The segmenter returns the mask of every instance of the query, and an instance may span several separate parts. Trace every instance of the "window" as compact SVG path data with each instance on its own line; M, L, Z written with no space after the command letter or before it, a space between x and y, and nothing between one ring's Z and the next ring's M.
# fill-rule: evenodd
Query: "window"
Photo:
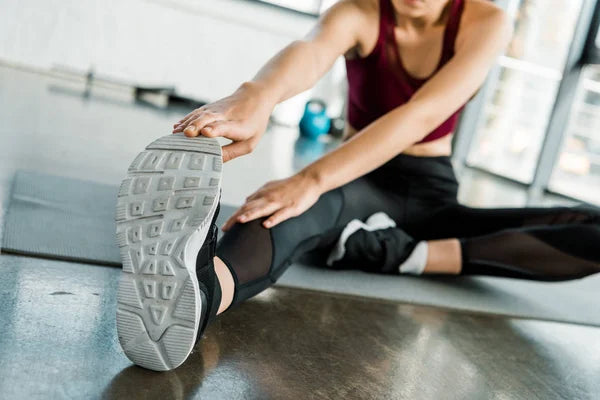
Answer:
M515 32L506 54L499 61L500 69L496 83L491 81L490 95L482 110L483 114L479 122L475 138L467 159L468 164L526 183L532 182L537 162L559 86L581 8L581 1L565 0L513 0L516 11Z

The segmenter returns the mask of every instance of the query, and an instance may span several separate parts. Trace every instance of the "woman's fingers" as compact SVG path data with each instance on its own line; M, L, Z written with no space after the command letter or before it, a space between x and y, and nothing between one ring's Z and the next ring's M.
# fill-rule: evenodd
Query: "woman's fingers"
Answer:
M303 175L295 175L289 178L269 182L248 197L245 204L230 217L223 227L223 230L227 230L236 223L243 223L255 220L263 217L267 217L262 223L265 228L271 228L290 218L295 217L305 211L316 202L320 195L319 190L312 181L304 179Z
M229 230L234 224L238 222L238 219L240 215L247 211L251 208L257 203L253 202L248 202L248 201L244 204L233 213L222 226L222 230L225 231Z
M175 127L172 132L173 133L179 133L184 131L182 130L184 130L186 126L184 125L180 125L176 127Z
M257 198L260 196L260 188L258 191L252 194L245 199L246 202L248 202Z
M248 141L242 141L240 142L234 142L229 144L222 147L222 157L224 163L241 156L249 153L252 151L252 147Z
M182 124L189 122L192 118L195 118L200 114L205 111L205 108L201 107L197 109L196 109L189 113L185 116L177 123Z
M183 118L174 124L173 127L175 128L179 126L184 125L186 120L190 117L188 116L187 116Z
M239 122L226 120L220 120L208 124L201 129L200 132L203 136L212 137L226 137L234 142L222 147L223 162L227 162L240 156L250 153L254 147L251 142L245 139L248 135L246 130Z
M211 137L225 137L233 141L240 141L244 140L249 136L247 130L243 125L236 121L228 120L220 120L208 124L201 129L201 133L206 136Z
M174 127L173 132L175 133L182 132L188 125L191 121L201 115L203 111L202 109L197 109L187 115L182 119L175 124Z
M259 218L264 217L271 215L275 212L281 208L281 205L277 203L267 203L263 202L259 206L255 207L244 212L238 217L238 222L244 223L252 221Z
M235 212L225 223L222 227L222 231L228 231L235 223L246 223L262 217L269 216L281 208L280 204L273 202L268 202L264 199L259 199L247 203Z
M221 226L221 230L225 232L227 231L236 223L235 220L230 217L231 218L227 219L225 223Z
M206 112L202 112L195 118L190 120L187 124L183 131L187 136L192 137L198 136L200 134L200 130L206 126L206 125L222 119L222 115L219 113Z
M295 216L295 211L291 208L287 207L280 209L263 222L263 226L266 228L271 228L284 221Z
M237 221L241 215L245 213L254 208L256 208L262 206L264 202L264 200L259 199L251 202L247 202L240 207L239 209L229 218Z
M185 128L190 121L198 116L201 112L202 111L195 110L187 115L175 124L174 125L174 129L181 128L179 127L183 127Z
M232 215L231 217L226 220L221 227L221 230L225 232L228 231L236 222Z
M213 114L203 114L189 122L183 131L186 136L191 137L195 137L200 135L200 131L205 125L215 121L219 117Z

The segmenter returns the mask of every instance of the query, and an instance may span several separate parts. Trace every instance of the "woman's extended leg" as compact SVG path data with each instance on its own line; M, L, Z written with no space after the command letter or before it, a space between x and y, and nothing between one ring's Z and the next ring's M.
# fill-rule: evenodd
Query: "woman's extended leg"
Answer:
M430 232L425 237L450 237L459 238L461 257L461 274L480 274L542 280L560 280L580 278L600 271L600 249L593 244L600 243L600 211L589 207L572 207L505 209L478 209L460 206L446 208L432 217ZM430 242L434 247L443 242Z
M440 240L435 240L427 241L427 253L423 270L423 274L460 274L462 267L462 254L460 241L457 239L442 239Z
M412 268L423 273L478 274L541 280L561 280L574 279L600 272L600 250L597 246L600 241L600 212L591 208L565 208L477 209L461 206L449 206L431 216L403 228L414 237L426 244L426 256L421 258L422 268ZM389 254L379 254L381 260L386 260L391 265L378 267L388 271L399 271L399 266L404 260L399 255L402 250L389 246L380 246L381 251ZM397 228L377 233L380 242L384 242L405 232Z
M463 262L461 274L480 274L540 280L564 280L580 278L600 272L600 248L596 246L600 241L600 224L572 224L568 225L555 225L510 229L487 235L461 239L461 249Z

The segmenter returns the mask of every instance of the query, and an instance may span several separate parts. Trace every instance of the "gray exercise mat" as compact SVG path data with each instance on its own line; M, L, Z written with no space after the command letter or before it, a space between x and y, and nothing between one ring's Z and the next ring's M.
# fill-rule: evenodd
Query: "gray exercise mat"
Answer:
M5 219L2 251L51 258L114 265L120 265L120 257L118 248L115 243L115 229L114 216L118 187L114 186L26 171L16 171Z
M297 263L280 278L277 285L376 298L478 312L600 326L600 275L570 282L546 283L487 277L437 277L386 276L354 271L334 271ZM5 221L2 250L13 253L120 266L119 252L114 241L114 206L118 187L31 172L19 171L16 175ZM220 217L221 222L234 211L234 207L222 205Z
M121 265L119 250L114 240L116 228L114 218L118 187L99 183L26 171L16 171L5 221L2 249L5 252L50 258L117 266ZM233 213L235 207L222 204L217 222L222 223Z

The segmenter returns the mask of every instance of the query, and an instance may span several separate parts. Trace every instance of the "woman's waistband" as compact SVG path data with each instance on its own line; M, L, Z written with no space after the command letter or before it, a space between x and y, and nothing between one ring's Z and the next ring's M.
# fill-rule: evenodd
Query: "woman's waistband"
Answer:
M370 173L368 177L372 182L390 192L400 194L404 196L408 195L417 199L440 202L457 202L458 186L459 186L449 156L429 157L420 157L401 154L395 157L382 166Z
M456 183L458 183L453 168L450 156L421 157L403 154L399 154L376 170L388 174L407 177L417 177L438 179Z

